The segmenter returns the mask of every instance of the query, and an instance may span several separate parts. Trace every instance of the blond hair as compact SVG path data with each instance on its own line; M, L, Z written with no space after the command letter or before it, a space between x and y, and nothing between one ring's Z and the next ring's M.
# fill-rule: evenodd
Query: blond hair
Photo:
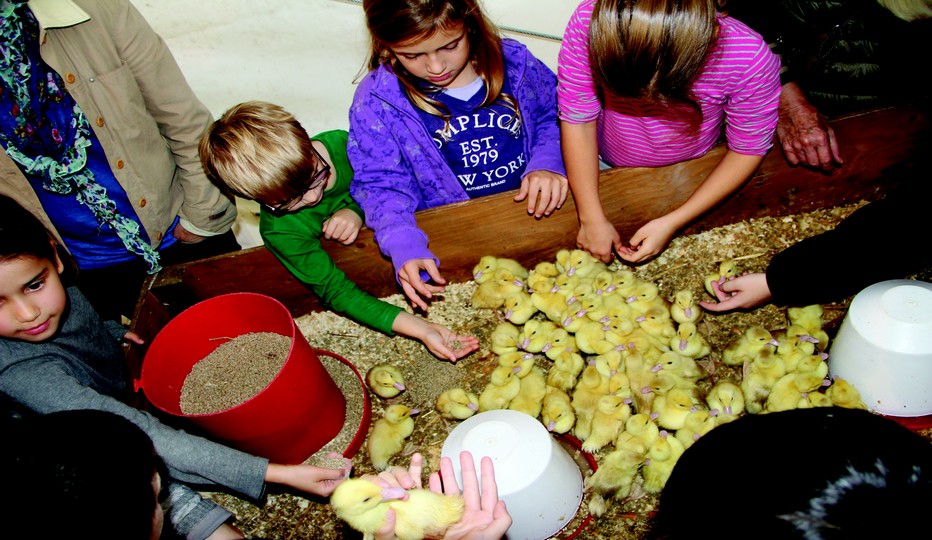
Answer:
M878 3L887 9L900 19L910 22L920 19L932 17L932 1L928 0L878 0Z
M694 113L702 114L691 92L692 84L701 71L718 32L716 0L598 0L595 5L589 31L592 72L604 102L614 98L659 104L671 109L686 107Z
M513 96L503 93L505 71L501 40L496 27L482 12L477 0L362 0L371 41L369 69L374 70L387 63L399 79L407 96L415 107L445 120L445 130L449 123L450 113L444 105L429 95L438 90L424 85L424 81L409 73L397 59L391 48L428 39L441 30L450 30L463 27L470 49L470 59L477 74L486 82L486 94L482 107L501 101L514 112L516 122L519 117L518 105Z
M280 106L261 101L248 101L232 107L208 128L199 143L199 154L204 169L211 178L222 183L239 196L268 204L276 204L293 197L307 187L306 183L317 168L317 159L306 131L294 117Z

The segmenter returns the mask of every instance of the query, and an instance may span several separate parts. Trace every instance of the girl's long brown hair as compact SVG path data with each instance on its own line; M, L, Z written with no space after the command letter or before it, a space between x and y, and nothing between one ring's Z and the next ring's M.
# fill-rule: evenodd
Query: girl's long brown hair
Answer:
M596 0L589 31L590 45L590 60L594 80L601 93L602 102L614 99L629 100L660 105L668 109L688 108L692 114L694 128L701 122L701 111L691 92L692 83L700 73L717 35L716 0Z
M404 68L391 50L392 46L404 45L428 38L441 29L448 30L462 26L466 33L475 72L485 80L487 91L482 107L501 100L514 110L516 120L518 116L517 104L513 97L502 92L504 81L504 63L501 40L496 27L482 12L477 0L363 0L363 7L371 40L371 50L368 66L371 71L387 62L399 79L409 99L419 109L449 121L449 113L444 105L430 96L432 89Z

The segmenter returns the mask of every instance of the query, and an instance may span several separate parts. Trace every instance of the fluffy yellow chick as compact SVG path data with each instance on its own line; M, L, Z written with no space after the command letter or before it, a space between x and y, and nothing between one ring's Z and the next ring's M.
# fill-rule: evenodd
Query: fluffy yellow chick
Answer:
M479 396L479 412L490 410L505 409L511 401L517 394L520 389L520 378L517 376L512 368L505 366L498 366L491 373L489 382Z
M494 272L498 269L507 269L518 278L523 280L528 277L529 273L518 261L511 259L487 255L482 257L472 271L474 281L481 283L489 280Z
M616 449L627 449L637 453L646 454L648 449L657 437L659 437L660 429L650 414L642 413L633 414L626 422L624 430L620 432L615 444Z
M764 408L764 412L776 412L798 408L800 400L806 393L814 391L822 385L822 378L813 373L787 373L772 388L767 398Z
M706 402L711 412L717 415L719 423L731 421L735 419L745 411L745 400L744 395L740 387L735 383L728 381L720 381L711 388L706 396Z
M562 434L570 431L575 423L575 414L571 402L570 396L565 392L556 388L548 386L542 405L541 418L543 424L549 431Z
M535 419L540 415L542 407L542 402L545 396L547 387L544 372L539 368L532 368L527 375L520 379L520 384L518 393L511 401L508 406L509 409L525 413Z
M589 506L589 510L592 515L599 516L603 515L610 505L610 499L623 500L630 495L639 469L646 459L646 454L626 449L616 449L606 455L601 459L597 470L585 480L585 488L592 492Z
M634 294L636 289L644 281L637 277L635 273L629 269L620 269L613 272L613 283L616 288L614 292L626 298L628 298Z
M604 377L609 378L617 372L625 369L622 351L612 350L589 359L589 363L595 366Z
M628 305L636 317L646 314L651 307L660 307L668 311L667 301L659 295L659 288L657 284L653 282L645 281L636 286L632 295L628 297Z
M557 328L549 334L547 342L541 352L543 352L550 360L554 360L565 351L575 351L577 347L575 337L566 330L562 328Z
M791 307L787 308L787 315L789 320L792 325L797 325L805 328L808 340L813 343L818 351L824 351L827 349L829 342L828 334L823 330L823 309L821 305L816 304L803 307Z
M509 322L501 322L493 330L490 336L491 344L490 348L492 352L500 356L510 352L518 351L520 336L521 332L519 328Z
M705 290L712 296L717 297L712 286L712 282L717 282L720 284L726 280L736 276L738 272L737 263L732 260L727 260L720 263L718 272L707 275L704 279Z
M413 433L414 427L414 421L411 415L418 413L417 409L413 409L397 403L386 408L383 417L376 421L368 437L368 451L371 462L374 468L381 471L388 468L390 459L403 449L405 439Z
M570 276L591 277L599 272L607 269L606 265L583 250L579 249L568 250L564 249L557 252L556 257L556 265L559 270Z
M463 420L472 416L478 411L478 396L472 392L468 392L462 388L452 388L446 390L439 395L436 401L436 409L440 412L441 416L448 419Z
M867 409L866 405L862 400L858 391L854 386L847 381L841 378L836 378L830 387L828 387L825 394L835 406L854 409Z
M786 373L782 358L765 347L759 351L752 360L746 361L741 387L742 392L745 398L746 408L749 413L754 414L760 413L773 387Z
M372 367L368 372L366 378L367 383L371 391L382 398L390 398L395 397L405 390L404 379L402 372L396 367L388 364L379 364Z
M471 304L478 308L487 308L496 309L502 306L505 298L519 291L523 290L525 286L523 281L514 274L511 270L504 268L500 268L495 270L492 277L488 280L478 284L471 298Z
M669 345L672 350L683 356L695 359L703 358L711 354L711 347L706 338L699 333L695 324L691 322L683 322L678 325L675 336L669 340Z
M580 374L584 367L585 362L581 355L571 351L566 350L554 359L554 363L548 371L547 378L547 384L553 387L564 391L568 391L573 389Z
M685 356L673 351L669 351L664 353L658 358L657 363L663 373L692 382L698 381L704 374L703 370L699 366L695 360L689 357Z
M609 376L609 388L608 390L610 394L623 398L625 402L631 404L633 401L633 391L628 378L624 371L619 371Z
M615 441L626 421L631 415L631 409L624 399L618 396L609 394L599 398L593 415L589 434L582 442L583 451L596 452L606 445Z
M697 405L697 401L692 393L686 389L678 388L673 388L665 394L658 395L654 400L652 411L658 414L656 421L660 427L673 430L681 429L684 425L687 415L694 410Z
M653 364L649 364L642 354L637 351L625 351L624 358L625 371L632 389L635 402L635 407L638 412L649 412L654 396L651 390L651 385L657 373L653 371Z
M606 325L605 323L594 321L590 321L581 325L575 334L575 342L578 349L582 352L588 354L600 354L612 349L616 346L612 344L605 339Z
M540 353L547 344L550 335L557 327L553 322L530 319L523 327L520 332L519 343L519 348L528 352L536 353Z
M578 298L576 302L568 305L562 316L560 323L565 330L571 333L575 333L585 324L592 321L587 316L589 311L597 308L602 304L602 299L597 296L585 296L587 297Z
M591 429L591 424L599 398L608 394L608 378L602 376L594 366L590 365L584 368L572 395L572 404L576 417L576 424L573 431L576 437L582 440L588 437Z
M674 295L674 299L670 307L670 314L672 318L676 323L680 324L688 322L696 324L702 318L704 311L699 307L691 290L678 290Z
M515 351L499 356L498 361L499 366L504 366L512 369L519 378L526 376L535 365L535 358L533 354L520 351Z
M560 273L556 266L553 262L545 261L539 263L530 271L526 281L528 289L533 292L538 292L551 291L555 283L555 277Z
M647 451L647 459L642 469L644 491L650 493L660 493L669 478L674 466L685 449L680 441L665 432L661 432Z
M506 320L517 325L521 325L525 323L538 312L531 299L531 295L524 291L518 291L504 298L502 308L504 311L504 316Z
M805 393L798 404L798 408L830 407L835 405L834 404L831 399L824 393L817 391Z
M641 329L656 338L666 346L667 342L676 335L676 328L670 316L669 310L661 306L653 306L646 311L645 314L635 319Z
M354 529L363 533L365 538L373 538L374 533L384 526L387 510L392 509L395 514L395 535L401 540L420 540L426 537L440 537L452 525L459 522L464 512L465 506L464 499L460 496L438 494L424 489L405 490L399 487L383 488L364 478L347 479L336 488L330 498L330 503L337 516L346 522ZM406 493L408 498L400 500Z
M722 352L722 361L727 365L742 365L746 359L753 359L756 354L763 348L768 347L775 348L778 344L769 331L762 326L756 325L747 328L743 334L729 344Z
M828 365L819 354L811 355L800 358L795 367L794 373L813 373L823 378L827 377L828 369Z
M555 322L561 321L567 306L567 297L557 291L535 291L531 293L531 301L535 308L546 316L548 320Z
M686 416L683 427L675 431L675 436L683 445L687 449L697 440L703 435L712 430L717 424L717 416L713 416L709 411L700 409L691 412Z

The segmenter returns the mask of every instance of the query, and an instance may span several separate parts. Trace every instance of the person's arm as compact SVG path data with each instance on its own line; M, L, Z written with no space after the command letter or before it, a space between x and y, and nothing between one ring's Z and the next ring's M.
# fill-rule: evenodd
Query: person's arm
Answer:
M179 232L183 241L196 241L199 236L225 233L231 227L236 217L236 211L231 199L206 177L198 156L198 140L212 120L210 113L193 92L167 46L132 5L126 1L125 8L116 14L111 32L121 57L133 74L145 102L145 107L157 125L174 158L177 169L176 174L184 192L184 202L180 211L183 228L187 222L196 235L191 237L189 231Z
M599 188L599 176L598 147L595 121L579 124L562 121L561 135L563 152L569 184L573 194L579 221L579 229L576 242L577 247L585 250L606 264L613 260L613 249L620 253L623 247L620 236L612 223L607 219L600 199Z
M439 271L439 261L428 248L428 237L417 225L414 215L420 204L420 189L414 171L410 170L399 143L392 136L391 129L373 109L383 105L370 103L376 99L367 95L371 79L366 79L360 84L350 111L349 143L346 150L355 174L350 189L352 195L364 212L367 226L373 230L381 252L391 259L396 277L406 296L412 304L423 309L427 307L425 300L442 291L445 282ZM398 137L405 137L407 133L399 133ZM425 282L431 279L437 284Z
M451 330L443 326L415 316L405 311L400 311L391 328L396 332L419 340L437 357L444 358L454 362L478 349L479 345L478 339L473 336L456 334Z
M772 297L765 273L753 273L736 277L721 284L713 281L711 285L716 294L717 302L700 301L699 305L710 312L719 313L737 310L746 310L756 308L769 302Z
M633 263L643 261L659 253L665 248L676 232L729 196L741 186L753 173L763 160L763 156L743 155L729 149L706 179L692 195L679 207L664 216L652 220L640 228L629 241L631 247L623 247L619 252L620 258Z

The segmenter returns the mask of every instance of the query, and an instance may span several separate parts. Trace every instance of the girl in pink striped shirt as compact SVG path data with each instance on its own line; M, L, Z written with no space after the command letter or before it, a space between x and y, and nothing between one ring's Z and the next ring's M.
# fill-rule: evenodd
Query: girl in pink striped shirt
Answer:
M568 23L558 60L558 97L563 155L580 222L577 245L606 262L612 261L612 250L629 263L641 262L661 252L677 231L727 197L750 177L771 147L777 118L780 88L778 59L771 53L761 36L739 21L716 12L716 0L583 0ZM599 196L599 157L612 166L663 166L703 156L717 141L724 125L728 151L699 188L680 207L643 225L626 243L605 216Z

